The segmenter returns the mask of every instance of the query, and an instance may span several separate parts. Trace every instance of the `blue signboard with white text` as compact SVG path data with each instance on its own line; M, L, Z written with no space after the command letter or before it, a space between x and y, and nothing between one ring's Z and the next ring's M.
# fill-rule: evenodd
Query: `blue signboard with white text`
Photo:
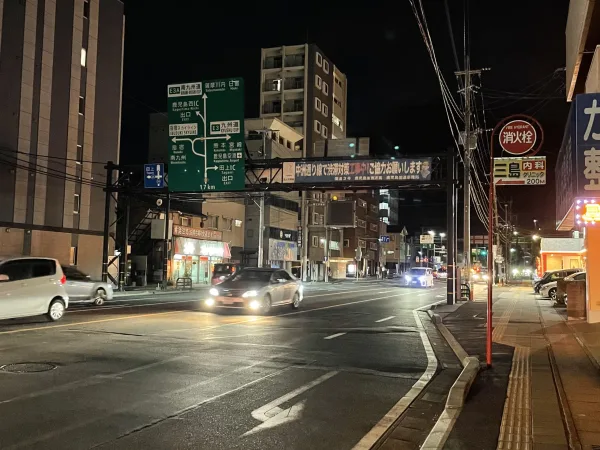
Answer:
M144 187L146 188L155 189L164 187L164 163L154 163L152 164L144 164Z
M389 243L390 241L390 237L388 234L387 236L383 235L385 236L380 236L380 242L385 243Z

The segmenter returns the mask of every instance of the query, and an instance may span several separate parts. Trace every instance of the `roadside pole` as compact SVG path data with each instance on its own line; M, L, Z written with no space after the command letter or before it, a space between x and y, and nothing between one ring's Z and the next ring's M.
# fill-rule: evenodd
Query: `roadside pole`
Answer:
M328 203L326 200L324 210L324 222L325 232L324 255L324 263L325 267L324 280L327 283L329 280L329 247L330 231L327 225Z
M446 193L447 209L446 213L447 217L447 227L448 233L447 246L447 304L452 306L455 302L455 289L456 285L455 276L455 233L456 235L455 222L456 209L455 204L456 198L455 194L456 190L455 183L455 154L454 149L449 149L447 161L447 188Z
M169 249L170 225L169 217L170 213L170 194L168 189L166 193L165 212L165 223L163 249L163 270L162 285L163 289L167 290L168 276Z
M110 219L110 207L112 194L111 190L113 181L112 180L114 165L113 161L109 161L105 167L107 172L106 173L105 198L104 219L103 242L102 265L102 281L107 282L108 280L109 237Z

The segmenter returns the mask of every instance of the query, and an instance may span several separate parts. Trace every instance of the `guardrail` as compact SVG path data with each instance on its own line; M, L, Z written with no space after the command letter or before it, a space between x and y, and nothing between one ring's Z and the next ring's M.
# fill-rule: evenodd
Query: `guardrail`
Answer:
M192 279L188 277L181 277L176 280L176 289L182 289L180 290L188 289L192 290L193 284Z

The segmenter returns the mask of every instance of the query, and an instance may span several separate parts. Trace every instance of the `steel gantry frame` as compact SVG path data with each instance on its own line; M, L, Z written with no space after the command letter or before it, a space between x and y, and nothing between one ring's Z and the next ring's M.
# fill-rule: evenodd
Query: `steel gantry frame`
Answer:
M282 159L278 158L267 160L246 159L245 178L246 182L244 191L230 191L230 194L276 192L309 191L326 191L330 190L355 192L363 190L384 189L415 190L447 190L448 267L447 294L447 304L454 304L458 290L455 281L455 270L456 240L451 238L456 232L455 224L458 182L455 178L456 168L454 151L450 150L446 153L418 156L418 158L431 158L431 176L429 180L376 180L328 181L309 183L283 183L283 163L351 162L370 161L377 160L372 157L358 157L352 158L340 157ZM144 196L162 200L167 218L171 200L188 200L203 201L203 192L169 192L168 187L157 189L148 189L143 187L143 165L117 165L109 161L105 167L107 173L105 190L105 210L103 253L103 279L118 282L109 273L109 267L117 261L119 256L109 256L109 243L112 236L116 243L115 235L110 232L117 222L124 217L125 223L129 223L128 214L129 208L125 208L125 217L121 213L111 224L110 217L112 201L117 201L115 194L128 197ZM168 259L168 232L166 228L165 233L165 259ZM121 246L125 251L120 254L127 259L127 239ZM122 259L120 267L126 267ZM388 157L379 161L389 161ZM305 235L301 243L305 244ZM131 201L127 198L126 205ZM119 280L124 280L120 274Z

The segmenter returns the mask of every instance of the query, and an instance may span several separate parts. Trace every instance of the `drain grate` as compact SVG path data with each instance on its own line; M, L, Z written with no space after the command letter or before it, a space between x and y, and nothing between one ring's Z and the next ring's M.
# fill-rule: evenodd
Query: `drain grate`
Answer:
M42 362L26 362L22 363L18 363L8 364L0 366L0 371L12 373L33 373L49 371L54 369L58 366L52 363Z

